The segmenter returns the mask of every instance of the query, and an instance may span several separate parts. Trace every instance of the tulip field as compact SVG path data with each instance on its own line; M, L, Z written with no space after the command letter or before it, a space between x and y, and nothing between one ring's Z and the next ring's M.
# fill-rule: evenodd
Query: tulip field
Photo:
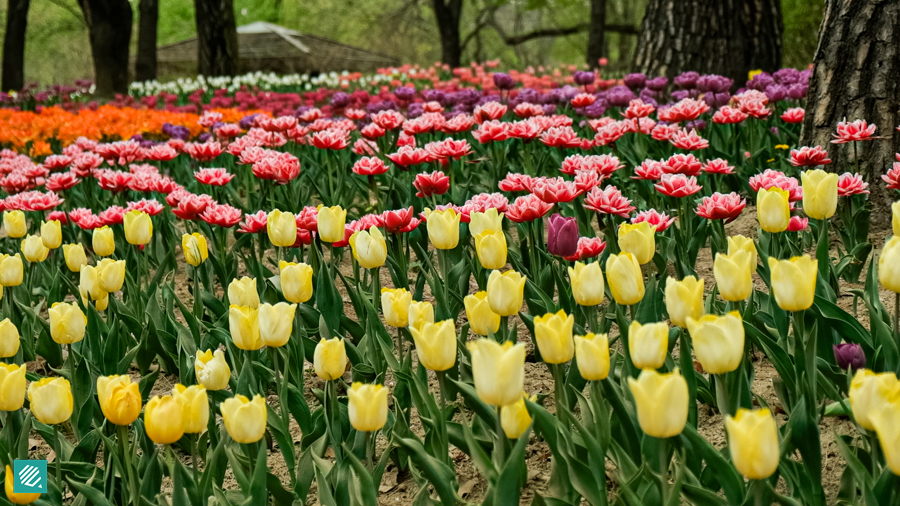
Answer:
M0 179L3 231L0 235L0 459L5 467L5 502L62 505L365 505L388 504L593 505L900 505L900 209L869 198L900 190L900 158L889 171L859 163L857 155L883 135L861 117L837 123L829 146L800 146L808 71L756 72L733 96L731 79L688 72L671 80L632 74L616 80L576 69L501 73L487 64L445 73L441 68L385 70L380 78L358 76L312 90L200 87L179 95L163 85L132 87L159 93L121 97L106 105L48 98L0 110ZM16 493L12 465L18 459L47 459L47 493Z

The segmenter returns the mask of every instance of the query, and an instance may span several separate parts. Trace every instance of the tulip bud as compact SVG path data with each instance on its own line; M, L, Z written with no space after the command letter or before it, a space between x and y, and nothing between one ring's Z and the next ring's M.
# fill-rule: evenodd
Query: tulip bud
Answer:
M526 350L524 344L518 343L514 345L511 341L500 344L488 339L480 339L466 343L471 355L472 372L477 394L482 401L492 406L502 407L513 403L520 399L523 390L524 376L524 366Z
M640 265L644 265L652 260L655 253L655 236L656 228L645 221L635 224L623 223L619 226L618 235L618 245L622 251L632 254L637 260Z
M897 422L900 418L900 395L896 390L880 408L871 415L874 429L877 434L887 466L895 475L900 475L900 426Z
M288 341L293 330L293 322L297 306L296 304L289 304L284 302L280 302L274 305L270 304L261 304L258 311L258 324L260 337L265 345L272 348L284 346Z
M242 395L236 395L221 404L220 409L225 425L226 430L233 440L239 443L247 444L254 443L262 439L265 434L267 419L267 410L265 400L259 395L255 395L252 400Z
M892 211L892 230L894 236L900 236L900 201L898 201L893 203L891 207Z
M256 285L256 278L243 277L242 278L233 280L228 287L228 299L232 305L245 306L249 307L253 309L257 309L259 305L259 296Z
M183 414L183 429L185 434L198 434L206 430L210 414L207 392L205 387L201 385L195 385L188 387L177 383L172 392L173 396L180 399L184 409Z
M455 248L459 241L459 227L461 216L453 209L448 209L443 211L426 211L427 229L429 240L436 249L447 250Z
M367 231L363 230L354 232L351 236L349 240L353 256L359 263L361 267L368 269L378 268L384 264L387 257L387 249L384 237L378 228L374 226Z
M606 267L607 282L614 299L620 305L632 305L641 301L645 292L643 276L638 260L630 253L624 252L618 255L612 254L608 257Z
M505 434L508 439L517 439L523 436L533 421L529 413L525 401L528 395L523 392L521 398L512 404L501 407L501 426ZM534 396L528 400L535 402L537 398Z
M839 176L834 173L829 173L819 169L802 172L801 177L803 193L803 211L808 217L820 220L827 219L835 214L838 201L838 184Z
M314 369L317 376L321 379L327 381L338 379L344 374L346 368L347 358L344 339L336 337L329 340L322 338L315 348L314 357Z
M55 425L69 420L72 414L74 402L69 381L60 377L44 378L36 382L32 382L28 389L28 397L32 414L41 422L47 425Z
M340 206L325 207L319 205L317 217L317 231L321 240L328 243L333 243L343 241L345 236L346 211Z
M40 498L41 494L40 492L32 493L16 493L14 490L14 484L15 480L13 472L9 465L6 465L5 472L5 491L7 499L13 504L22 505L31 504Z
M900 293L900 237L893 235L884 245L878 263L878 270L879 280L884 287L895 293Z
M568 257L576 254L579 237L578 225L574 217L567 218L557 213L550 216L548 231L548 251L550 254L562 257Z
M499 269L505 266L507 261L507 242L503 232L496 232L490 229L486 229L476 236L474 236L474 240L479 261L484 269Z
M311 297L313 293L313 286L312 281L313 271L311 267L304 263L289 263L281 260L280 265L280 282L283 295L288 301L299 304L308 301Z
M113 375L111 376L100 376L97 380L97 392L101 410L108 421L115 425L128 426L140 415L142 400L138 383L133 383L129 375Z
M743 250L739 250L735 253L727 255L716 252L713 270L717 289L722 298L727 301L742 301L747 299L752 292L753 288L751 264L752 259L750 254Z
M677 326L686 328L688 318L699 319L704 313L704 280L691 276L687 276L679 282L670 277L666 279L665 298L666 307L670 320Z
M503 273L494 269L489 276L486 288L489 304L493 312L501 316L511 316L517 314L522 306L524 295L524 287L528 278L516 272L511 270Z
M297 227L294 215L289 212L285 212L275 209L269 213L267 220L267 231L269 240L274 246L281 247L290 247L297 241Z
M470 213L469 231L472 236L476 237L486 230L490 230L498 233L502 233L502 222L504 214L498 212L497 208L490 208L483 212L474 212Z
M637 412L639 424L643 432L649 436L662 439L677 436L682 432L687 421L689 400L687 383L677 369L672 373L661 374L652 369L645 369L640 374L637 380L628 377L628 382L633 396Z
M727 238L728 250L728 256L734 256L739 251L746 251L750 256L749 264L752 272L756 273L758 264L758 252L755 244L752 239L746 237L741 235L736 235Z
M408 314L410 327L420 327L426 323L434 323L434 306L430 303L426 301L411 301L409 307Z
M839 367L843 370L851 369L853 371L864 369L866 365L866 357L861 346L856 343L841 343L843 344L833 345L833 351L835 359Z
M569 266L568 271L572 290L572 294L577 304L584 306L597 306L603 302L605 293L603 275L599 262L591 262L587 264L580 262L576 262L574 269Z
M381 288L381 295L382 307L385 321L389 325L399 328L407 327L409 324L409 310L412 299L412 294L404 288L393 289L387 288Z
M773 187L768 189L761 189L757 195L757 215L760 226L764 231L772 233L784 232L787 228L790 220L790 215L789 192L777 187Z
M385 424L387 420L388 407L387 402L389 390L378 384L365 384L355 381L347 391L348 401L348 413L351 425L355 429L362 432L374 432L380 430Z
M876 373L870 370L863 369L856 372L851 382L848 396L854 418L861 427L870 431L874 431L875 427L873 423L874 413L883 408L888 400L900 387L900 383L893 372L881 373Z
M16 326L8 317L0 322L0 357L11 357L15 356L19 348L20 342L20 336Z
M15 411L23 407L26 390L26 367L13 364L0 363L0 410L5 411Z
M417 328L413 327L409 329L414 340L419 361L426 369L436 371L445 371L453 366L456 362L457 349L456 332L453 320L448 319L437 323L426 323Z
M60 247L62 239L61 223L57 220L51 220L46 222L42 222L41 229L41 240L44 246L49 249L55 249Z
M208 259L208 248L206 238L197 232L192 234L183 234L182 239L182 250L184 254L186 262L190 265L196 267Z
M610 370L610 357L608 339L608 334L599 334L589 333L583 336L574 336L575 354L578 368L581 375L585 380L592 381L597 381L605 379L608 375Z
M119 260L115 261L108 258L104 258L98 264L96 268L98 275L99 284L102 291L110 293L114 293L122 289L125 280L126 270L126 260Z
M21 251L26 260L32 263L39 263L45 261L49 253L49 249L45 247L40 237L32 235L28 235L21 243Z
M93 230L92 236L92 247L95 253L99 256L111 256L115 251L115 239L113 231L107 225Z
M698 360L706 372L713 374L723 374L733 371L738 368L743 357L745 336L741 314L737 311L733 311L723 316L706 315L696 320L689 317L687 321L687 327L692 339L694 351Z
M789 260L780 260L770 257L769 264L771 272L771 287L778 305L782 310L795 312L807 309L813 305L815 292L817 271L817 260L812 260L808 254L801 257L794 257Z
M49 320L50 332L52 340L59 344L72 344L81 341L84 337L87 321L86 317L81 309L75 302L71 303L54 303L49 310Z
M559 364L567 362L575 355L573 335L574 315L566 315L565 310L561 310L556 313L548 313L543 316L534 317L535 338L543 361L549 364Z
M258 320L259 316L258 310L245 306L231 305L229 311L229 326L232 339L237 348L250 351L261 349L264 343L260 335L260 329Z
M27 231L26 220L24 213L19 210L8 210L3 213L4 228L8 237L13 238L20 238L26 235Z
M231 375L230 367L225 359L223 350L217 349L213 352L209 350L203 352L197 351L195 362L195 374L198 382L208 390L213 391L217 391L227 388Z
M668 350L668 327L665 322L642 324L637 321L632 321L628 331L628 343L629 355L634 365L639 369L658 369L664 365Z
M184 433L184 408L182 399L171 395L155 396L147 403L144 413L144 426L147 436L154 442L158 444L171 444L177 442Z
M81 268L87 264L87 259L85 251L82 245L80 244L69 244L63 245L63 251L66 264L70 271L75 272L80 272Z
M725 426L728 437L728 444L734 466L746 478L752 480L764 480L773 474L779 465L780 453L778 438L778 431L775 420L767 408L752 411L742 408L737 410L736 417L726 416Z
M486 291L481 291L464 297L464 303L467 319L473 332L478 335L487 336L498 331L500 324L501 317L492 311L488 300Z
M123 220L126 240L129 244L138 245L144 245L149 243L152 237L153 231L153 226L149 214L138 210L133 210L125 213Z
M20 256L17 252L15 255L0 254L0 285L7 287L12 287L19 286L23 280L23 264Z

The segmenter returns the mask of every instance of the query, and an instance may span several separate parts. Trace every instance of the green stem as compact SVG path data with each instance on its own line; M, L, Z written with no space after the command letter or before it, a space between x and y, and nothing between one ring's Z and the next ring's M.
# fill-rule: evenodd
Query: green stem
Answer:
M140 497L138 492L137 481L135 477L131 451L129 447L129 435L127 426L117 426L118 439L120 451L123 455L123 461L126 468L126 472L130 491L132 496L132 503L135 505L140 505Z
M371 474L374 468L374 457L375 443L373 435L373 432L365 432L366 461L366 467Z
M900 293L895 293L894 309L893 322L893 331L895 340L900 344Z
M62 469L61 465L62 457L62 450L60 441L59 426L58 424L54 424L54 429L56 448L55 447L56 454L55 459L56 475L55 477L56 483L62 497L65 497L65 492L62 477Z
M196 434L189 435L191 451L192 462L192 466L195 480L199 480L198 461L198 440L199 436Z
M497 336L498 340L501 344L507 340L506 336L508 332L508 322L509 316L500 316L500 322L499 331Z
M599 329L597 325L597 306L586 306L585 310L587 321L587 327L589 328L590 332L595 333L599 332Z
M441 445L443 456L443 460L452 468L449 455L449 442L447 433L445 416L446 410L446 396L445 375L445 371L435 371L439 387L439 396L440 402L439 406L440 412L440 417L438 421L439 425L439 432L441 440Z
M563 364L547 364L554 379L554 400L557 413L561 413L563 409L567 409L567 400L565 396L565 381L563 375ZM557 414L557 418L561 415Z
M725 374L715 374L716 392L719 410L722 415L727 414L733 416L734 414L731 408L729 390L729 384Z
M499 465L498 468L502 468L506 460L505 455L506 436L502 426L502 421L501 412L502 408L498 406L496 409L496 431L499 445L495 449L498 454L498 461Z
M663 501L663 504L668 504L669 487L668 478L668 466L669 462L667 444L667 439L658 439L659 461L661 493Z

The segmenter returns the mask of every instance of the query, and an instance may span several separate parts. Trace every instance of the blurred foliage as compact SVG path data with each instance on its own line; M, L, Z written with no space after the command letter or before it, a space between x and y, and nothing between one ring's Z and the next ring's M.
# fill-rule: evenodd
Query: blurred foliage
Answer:
M805 68L812 62L818 42L818 34L824 11L825 0L782 0L783 19L784 25L783 50L783 63L785 67Z

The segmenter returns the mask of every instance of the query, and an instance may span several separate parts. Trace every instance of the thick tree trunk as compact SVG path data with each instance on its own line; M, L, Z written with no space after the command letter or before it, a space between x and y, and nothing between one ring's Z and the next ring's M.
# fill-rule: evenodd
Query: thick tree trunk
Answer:
M27 17L30 0L9 0L8 4L6 29L3 50L2 75L2 91L18 91L24 87L24 57Z
M458 68L461 64L461 55L460 32L459 27L463 0L433 0L433 8L440 35L441 45L441 62Z
M635 58L635 70L651 76L662 75L671 78L686 71L723 75L734 79L737 87L747 80L748 71L758 69L772 72L781 67L782 27L780 0L649 0L643 20Z
M831 154L833 170L840 172L855 171L856 163L852 144L838 145L829 144L838 121L864 119L877 125L877 133L885 139L858 143L859 161L862 172L870 183L871 198L876 205L891 203L880 176L891 168L895 153L900 151L900 133L895 129L900 122L900 39L900 1L896 0L828 0L820 31L818 47L815 55L801 142L805 145L820 145L827 148ZM873 213L873 217L885 213Z
M157 79L157 37L158 15L158 0L140 0L139 9L139 29L135 77L136 81L147 81Z
M88 29L93 59L96 89L95 93L102 97L109 97L116 93L126 93L129 84L128 71L129 46L132 27L132 10L128 0L78 0L83 12Z
M590 19L589 24L586 57L586 62L590 68L597 68L599 65L598 60L603 56L605 31L606 13L606 0L591 0Z
M233 5L233 0L194 0L198 38L198 72L204 76L237 75L239 59L236 26Z

